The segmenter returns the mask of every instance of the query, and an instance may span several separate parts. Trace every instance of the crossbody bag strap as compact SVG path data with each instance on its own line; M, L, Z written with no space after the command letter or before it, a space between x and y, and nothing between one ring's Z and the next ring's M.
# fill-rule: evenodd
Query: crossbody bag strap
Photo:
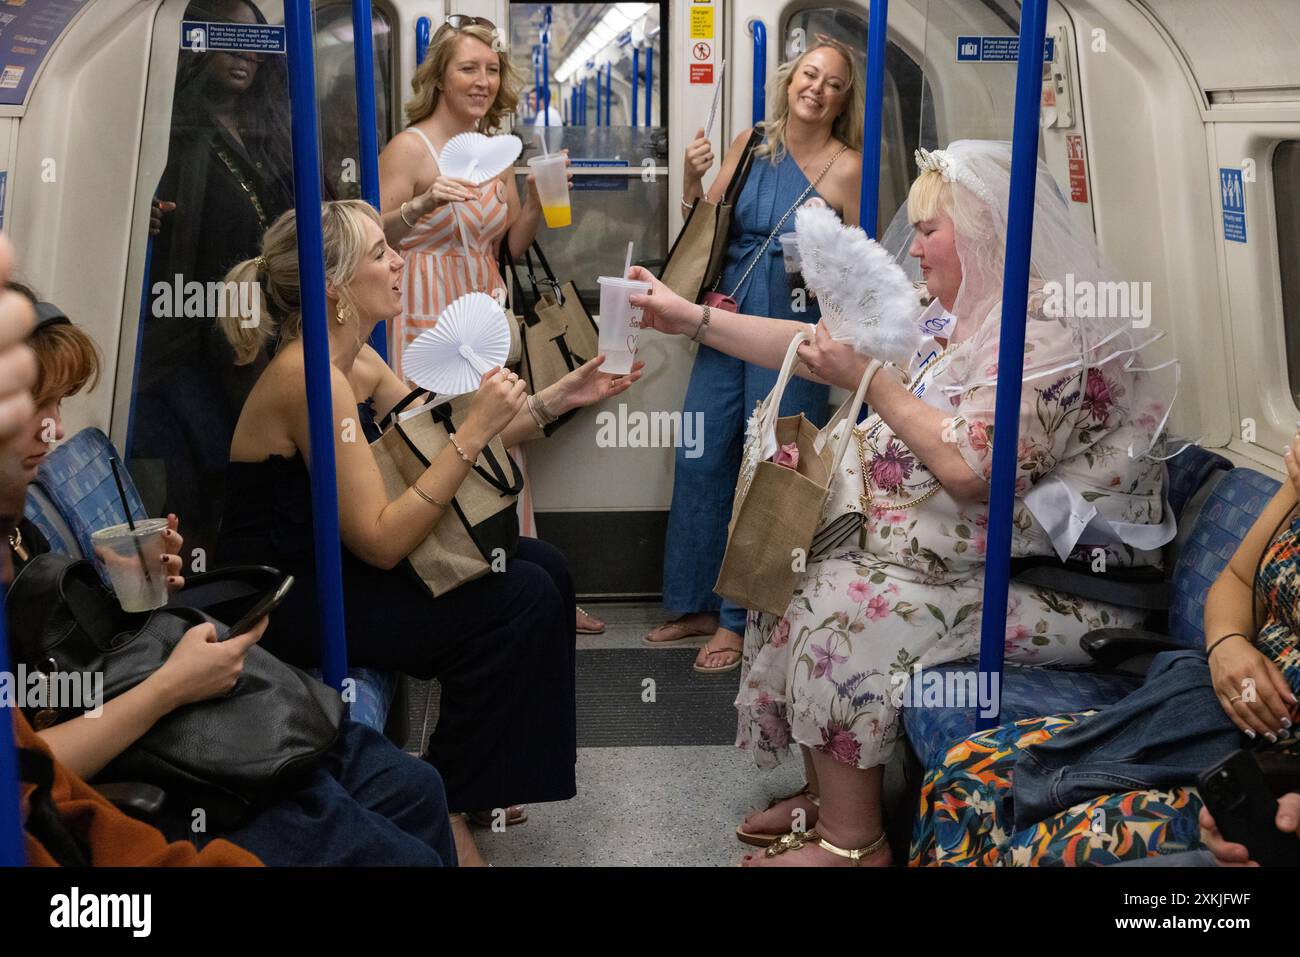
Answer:
M849 147L843 145L828 161L817 175L784 214L751 260L749 265L729 297L738 302L737 296L754 269L772 242L780 232L786 221L798 208L824 177L834 163ZM715 284L715 289L721 278L721 274Z

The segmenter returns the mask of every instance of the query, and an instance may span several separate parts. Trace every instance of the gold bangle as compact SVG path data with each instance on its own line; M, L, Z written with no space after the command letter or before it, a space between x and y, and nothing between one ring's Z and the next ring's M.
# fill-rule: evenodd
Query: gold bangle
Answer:
M455 438L453 433L448 435L449 439L452 446L463 461L473 466L475 460L468 457Z
M691 336L691 340L698 343L701 342L711 320L711 315L710 306L706 304L702 308L702 316L701 321L694 335Z
M450 503L438 501L430 495L422 490L417 484L413 484L411 488L420 498L432 505L445 509L449 507Z
M536 413L536 416L543 425L550 424L556 421L558 416L551 412L539 394L533 394L529 398Z

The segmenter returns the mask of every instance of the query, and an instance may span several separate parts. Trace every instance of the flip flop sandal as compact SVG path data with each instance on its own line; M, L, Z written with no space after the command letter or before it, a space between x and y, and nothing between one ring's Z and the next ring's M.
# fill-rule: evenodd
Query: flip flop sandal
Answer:
M707 631L695 631L688 626L676 621L669 621L655 627L649 634L671 630L678 633L674 637L657 640L652 640L647 636L643 636L642 643L647 646L651 647L670 646L688 638L695 637L711 636L717 631L716 627Z
M745 831L743 822L736 829L736 836L741 842L751 846L760 847L769 847L783 838L784 833L766 833ZM820 798L806 787L802 790L772 799L763 811L766 811L785 801L801 796L806 797L815 807L820 808Z
M887 836L883 832L877 840L864 848L847 849L832 845L819 835L815 829L807 832L791 832L781 836L765 850L764 855L769 858L778 856L788 851L798 850L806 845L815 845L835 855L852 860L856 867L862 866L862 860L873 855L886 845Z
M515 805L506 809L506 818L505 823L507 827L524 824L528 819L528 813L522 805ZM492 827L494 820L493 811L466 812L466 816L471 822L482 827Z
M726 665L714 667L701 666L698 661L692 664L694 671L705 674L718 674L730 672L738 668L742 662L743 650L734 648L721 648L709 651L706 643L705 650L708 655L730 653L736 655L735 660Z
M591 635L596 635L603 634L606 630L606 625L602 622L592 616L579 606L576 613L599 623L600 627L598 629L578 627L576 630L578 634Z

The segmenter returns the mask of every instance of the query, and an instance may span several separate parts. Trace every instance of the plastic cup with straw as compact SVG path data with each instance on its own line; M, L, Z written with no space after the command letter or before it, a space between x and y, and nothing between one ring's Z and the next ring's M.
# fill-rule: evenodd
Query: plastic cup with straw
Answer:
M599 338L598 350L607 357L600 371L617 375L629 374L636 353L642 314L642 310L631 305L629 296L648 294L651 288L649 283L628 279L633 257L633 243L629 242L622 277L597 277L600 285Z
M567 160L563 153L553 155L549 153L543 131L537 131L543 155L529 159L528 164L533 172L546 224L550 228L568 227L572 221L572 211L566 171Z
M117 461L112 458L109 462L127 523L93 532L91 539L96 558L106 574L123 610L129 612L145 612L161 607L167 603L166 577L162 572L163 534L167 527L166 519L145 519L137 522L132 516Z

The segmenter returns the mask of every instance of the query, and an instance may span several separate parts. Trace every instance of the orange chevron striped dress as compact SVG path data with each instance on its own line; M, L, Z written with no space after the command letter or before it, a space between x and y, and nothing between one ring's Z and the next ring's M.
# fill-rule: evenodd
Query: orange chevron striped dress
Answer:
M497 245L508 227L508 212L504 184L498 179L473 201L445 205L426 214L397 246L405 262L403 277L403 311L393 324L390 346L391 363L398 375L402 376L401 353L421 332L435 324L437 316L452 302L469 292L480 291L492 294L505 285L497 267ZM419 136L437 163L437 153L427 136L415 127L405 131Z
M405 263L402 281L403 311L390 326L390 362L397 375L402 378L402 352L421 332L435 325L437 316L452 302L471 291L491 293L506 286L497 266L497 251L508 226L508 209L504 185L498 178L473 201L445 205L423 216L397 247ZM523 449L510 449L525 475L525 487L518 500L521 534L536 536L531 494ZM437 153L427 135L413 127L404 131L419 136L437 164Z

